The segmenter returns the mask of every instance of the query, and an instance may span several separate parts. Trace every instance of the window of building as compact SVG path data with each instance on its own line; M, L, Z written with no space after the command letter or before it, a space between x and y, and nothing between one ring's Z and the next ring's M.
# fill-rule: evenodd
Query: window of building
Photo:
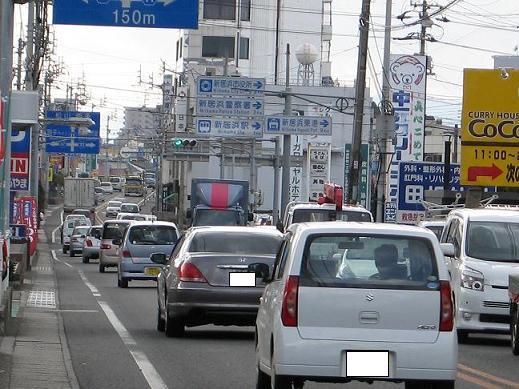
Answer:
M236 0L204 0L204 19L230 20L236 20Z
M227 57L231 59L235 56L235 37L208 36L204 36L202 42L202 57L223 58ZM249 59L249 38L240 38L240 59Z
M233 58L234 56L235 37L209 36L204 36L202 42L202 57L207 57L224 58L226 57Z
M179 41L180 42L179 45L179 58L182 58L183 54L183 38L181 37Z
M322 50L321 57L323 62L330 62L331 43L331 41L323 41L322 44Z
M323 25L330 26L332 25L332 9L331 7L332 3L330 2L324 2L323 5Z
M243 21L250 21L251 13L251 0L241 0L240 7L240 20Z
M239 55L240 53L239 59L249 59L249 38L245 38L241 37L240 40L240 50Z

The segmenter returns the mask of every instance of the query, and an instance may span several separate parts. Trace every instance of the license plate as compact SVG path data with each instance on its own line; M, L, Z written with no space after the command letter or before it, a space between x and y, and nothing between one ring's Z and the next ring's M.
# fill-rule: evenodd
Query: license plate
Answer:
M254 273L238 272L232 272L230 273L229 274L229 286L234 287L255 287L256 285L256 274Z
M148 267L144 269L144 273L147 275L152 276L158 276L160 272L161 269L157 267Z
M346 377L389 377L389 351L346 351Z

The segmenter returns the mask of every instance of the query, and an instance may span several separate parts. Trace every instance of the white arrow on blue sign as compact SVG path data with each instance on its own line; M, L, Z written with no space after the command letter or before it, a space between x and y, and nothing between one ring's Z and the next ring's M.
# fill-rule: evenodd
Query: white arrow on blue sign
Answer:
M264 120L233 119L231 118L197 118L196 125L196 131L197 135L204 137L235 138L258 138L263 136Z
M332 135L332 123L331 118L327 117L307 116L269 116L267 119L267 123L265 133L272 134L299 135Z
M240 95L255 96L263 96L265 91L265 86L266 82L264 78L229 77L199 77L197 81L198 96L211 95L215 96L220 95L238 96Z
M242 98L220 97L199 97L197 100L197 116L217 116L250 117L264 116L264 100L255 98Z

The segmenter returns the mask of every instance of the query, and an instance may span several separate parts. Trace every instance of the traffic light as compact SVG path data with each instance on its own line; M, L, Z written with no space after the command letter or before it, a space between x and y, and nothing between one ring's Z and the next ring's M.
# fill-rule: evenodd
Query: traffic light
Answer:
M175 138L173 141L173 146L177 149L187 148L191 149L194 148L197 144L197 140L193 139Z

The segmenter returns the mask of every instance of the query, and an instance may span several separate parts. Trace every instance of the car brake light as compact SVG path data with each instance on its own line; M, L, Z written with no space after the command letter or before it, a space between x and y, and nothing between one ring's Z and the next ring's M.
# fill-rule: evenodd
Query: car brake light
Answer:
M122 252L122 256L125 258L132 258L131 252L128 250L123 250Z
M186 282L206 282L205 278L197 267L193 264L189 262L185 262L181 264L181 265L178 271L178 275L180 280Z
M289 327L293 327L297 326L298 312L298 298L299 276L289 276L284 289L281 314L281 319L284 326Z
M86 243L85 243L87 247L93 247L93 244L91 240L90 239L86 239Z
M440 331L445 332L452 331L454 324L454 313L452 297L451 289L449 281L440 281L440 291L441 297L440 302L441 306L440 321Z
M111 245L109 244L101 244L100 247L102 249L106 249L104 250L111 249Z

